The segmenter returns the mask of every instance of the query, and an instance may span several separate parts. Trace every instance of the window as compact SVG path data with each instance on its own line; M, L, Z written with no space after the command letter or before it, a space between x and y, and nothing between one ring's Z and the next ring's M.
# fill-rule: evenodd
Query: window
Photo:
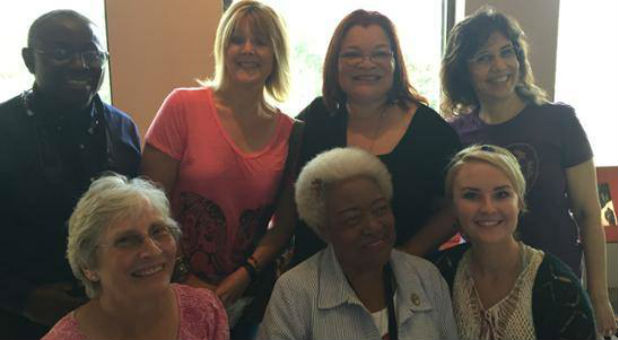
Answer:
M397 0L313 0L309 2L302 2L286 0L261 0L275 9L286 20L291 46L292 86L290 96L287 102L281 105L281 109L292 116L296 115L317 96L321 95L322 77L322 65L329 42L336 26L344 16L356 9L377 10L389 17L395 25L400 39L410 78L413 85L422 95L428 98L432 107L437 110L439 97L439 72L441 55L442 1L410 0L405 1Z
M6 3L0 14L0 40L3 44L0 56L0 102L3 102L31 87L34 79L25 66L21 56L21 49L27 45L27 38L28 30L32 22L41 15L51 10L65 8L74 9L89 18L98 26L100 39L102 39L102 46L107 46L105 34L105 24L104 1L64 0L25 0L23 1L12 1L10 7ZM109 72L106 72L103 84L99 93L105 102L110 102Z
M560 1L560 10L555 97L557 101L562 101L574 107L592 145L596 166L618 166L618 144L616 140L618 125L618 109L614 100L618 89L618 65L616 61L618 47L615 43L616 37L616 30L612 23L618 10L618 2L612 1L593 0L589 1Z

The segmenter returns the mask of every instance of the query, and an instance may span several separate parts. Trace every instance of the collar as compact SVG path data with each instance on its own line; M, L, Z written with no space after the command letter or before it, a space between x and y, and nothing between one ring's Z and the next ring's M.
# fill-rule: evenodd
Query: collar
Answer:
M429 298L425 292L428 282L422 282L418 271L414 266L414 262L409 260L409 255L393 249L390 260L395 280L396 312L399 324L401 324L411 317L414 313L426 311L433 309ZM318 309L331 309L346 304L352 304L364 306L355 293L344 274L335 255L333 247L329 244L327 248L322 252L318 267L318 288L317 305Z

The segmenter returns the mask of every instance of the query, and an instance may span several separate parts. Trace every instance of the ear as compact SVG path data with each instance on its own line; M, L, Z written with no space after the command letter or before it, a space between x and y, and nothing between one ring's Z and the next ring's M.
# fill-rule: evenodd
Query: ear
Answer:
M30 73L34 74L35 72L34 52L32 48L27 47L22 49L22 58L24 62Z
M84 275L89 281L94 282L98 282L100 279L98 275L95 271L87 269L88 268L82 268Z

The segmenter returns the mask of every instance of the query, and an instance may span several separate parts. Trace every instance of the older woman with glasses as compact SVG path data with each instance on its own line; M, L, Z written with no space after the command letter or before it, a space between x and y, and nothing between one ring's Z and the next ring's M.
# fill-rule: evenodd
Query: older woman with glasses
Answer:
M447 286L435 267L421 258L393 249L395 241L395 222L390 203L393 193L391 177L386 167L378 158L363 150L352 148L337 148L318 155L305 166L298 177L295 195L300 217L327 243L328 247L280 277L276 284L258 335L262 339L455 339L456 333Z
M322 97L317 98L297 117L306 122L300 159L300 165L304 164L321 152L336 147L352 146L364 149L380 158L386 165L393 177L394 191L392 203L396 224L396 247L412 254L423 256L434 250L453 233L453 217L441 207L443 170L451 156L459 149L459 140L454 130L433 110L427 106L427 102L411 85L394 24L382 13L356 10L345 17L338 25L331 40L324 63ZM301 222L295 230L296 241L293 262L297 264L326 246L314 232Z
M452 124L464 144L489 143L506 147L518 158L527 183L526 199L530 211L521 217L519 230L522 241L532 246L555 255L568 265L577 276L581 276L582 254L586 265L587 287L591 297L600 332L608 336L616 332L618 327L609 299L606 270L605 236L601 224L601 215L592 150L586 135L571 106L548 102L545 92L535 84L529 60L525 34L514 19L490 8L484 8L457 24L451 32L442 63L443 113L453 120Z
M226 314L222 304L212 291L170 283L176 256L176 244L181 233L176 223L170 217L168 203L165 193L147 181L138 178L129 181L124 177L116 175L101 178L93 182L89 189L79 201L69 221L67 257L74 275L83 283L90 301L65 316L51 330L43 339L228 339L229 333Z
M453 158L446 176L445 190L455 210L460 230L469 242L446 251L437 260L438 267L451 287L454 313L460 339L596 339L594 315L588 297L570 268L553 255L532 247L518 240L516 236L520 216L526 209L524 198L526 183L517 160L507 149L489 145L475 145L461 151Z

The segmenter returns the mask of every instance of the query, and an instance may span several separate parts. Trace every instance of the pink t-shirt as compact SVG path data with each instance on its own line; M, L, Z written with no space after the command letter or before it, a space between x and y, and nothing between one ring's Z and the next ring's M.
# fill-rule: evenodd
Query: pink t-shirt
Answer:
M172 206L175 217L183 228L182 249L190 264L192 273L203 279L216 284L240 266L252 252L265 231L270 217L264 214L272 204L281 179L288 150L288 140L294 120L278 111L276 129L272 138L262 150L249 153L238 148L222 126L214 104L212 88L177 88L165 100L146 135L146 143L179 161L178 175L172 194Z
M179 314L179 326L177 334L177 339L229 339L229 329L227 316L224 308L221 302L218 298L212 291L201 288L195 288L184 285L172 284L171 286L175 293ZM85 339L88 337L80 331L78 322L75 317L73 311L58 321L54 326L42 339L45 340L80 340Z

